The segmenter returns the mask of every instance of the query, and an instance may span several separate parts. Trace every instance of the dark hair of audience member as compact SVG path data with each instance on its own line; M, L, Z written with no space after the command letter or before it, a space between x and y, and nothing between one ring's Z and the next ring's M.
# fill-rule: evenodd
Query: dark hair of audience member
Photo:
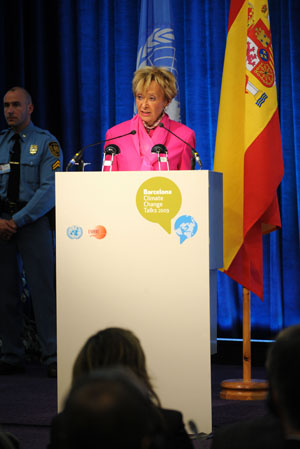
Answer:
M284 424L288 424L299 432L300 430L300 388L299 384L300 370L300 325L295 325L287 328L280 332L276 340L271 346L268 352L266 366L270 387L270 397L271 407L282 420Z
M121 367L112 367L93 372L75 382L65 402L64 413L64 431L61 435L61 446L70 449L93 449L97 447L103 449L163 449L165 445L165 431L164 422L158 408L152 402L145 387L133 373Z
M160 407L160 401L152 386L146 367L146 357L139 340L131 331L124 329L115 327L111 327L100 331L89 338L80 351L75 361L73 368L73 383L81 376L100 368L118 365L127 367L144 383L152 400Z

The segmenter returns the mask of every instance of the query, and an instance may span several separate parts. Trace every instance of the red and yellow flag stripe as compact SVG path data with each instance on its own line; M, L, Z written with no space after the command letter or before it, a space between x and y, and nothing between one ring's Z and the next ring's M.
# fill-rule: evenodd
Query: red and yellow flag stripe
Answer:
M269 18L268 2L264 0L231 0L219 112L214 165L214 170L223 172L223 207L224 271L242 285L262 298L263 293L262 268L262 233L276 228L281 225L277 197L277 189L283 175L283 165L274 64Z

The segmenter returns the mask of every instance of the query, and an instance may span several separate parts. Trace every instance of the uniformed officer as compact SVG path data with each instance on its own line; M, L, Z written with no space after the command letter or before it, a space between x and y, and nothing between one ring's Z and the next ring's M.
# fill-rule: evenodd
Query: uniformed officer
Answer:
M23 318L20 297L20 270L24 269L31 295L36 325L42 353L43 361L48 366L48 375L53 378L56 374L56 304L55 281L55 259L53 233L48 215L55 205L55 172L61 169L62 153L56 138L47 131L33 125L30 118L34 108L29 92L20 87L12 87L4 97L4 113L9 129L0 132L0 336L2 343L0 354L0 374L12 374L24 371L24 348L22 340L23 326Z

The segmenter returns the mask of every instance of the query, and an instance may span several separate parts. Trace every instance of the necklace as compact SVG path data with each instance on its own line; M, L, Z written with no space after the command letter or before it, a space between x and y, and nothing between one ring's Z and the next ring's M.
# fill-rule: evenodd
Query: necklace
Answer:
M160 122L162 118L164 115L164 110L161 115L154 124L150 126L143 120L142 119L145 128L148 133L149 133L149 131L156 128Z

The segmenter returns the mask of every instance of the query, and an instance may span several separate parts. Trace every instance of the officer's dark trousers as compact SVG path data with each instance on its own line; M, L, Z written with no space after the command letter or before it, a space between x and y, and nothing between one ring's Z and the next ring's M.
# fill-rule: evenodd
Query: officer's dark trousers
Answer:
M34 314L39 339L41 346L43 361L48 364L56 360L56 305L55 282L55 267L54 244L48 218L44 216L35 222L18 229L16 234L8 241L0 240L0 334L2 342L1 360L14 364L22 363L24 359L24 347L22 342L23 322L22 305L20 299L20 269L18 261L18 255L21 257L31 295ZM1 218L11 218L2 213Z

